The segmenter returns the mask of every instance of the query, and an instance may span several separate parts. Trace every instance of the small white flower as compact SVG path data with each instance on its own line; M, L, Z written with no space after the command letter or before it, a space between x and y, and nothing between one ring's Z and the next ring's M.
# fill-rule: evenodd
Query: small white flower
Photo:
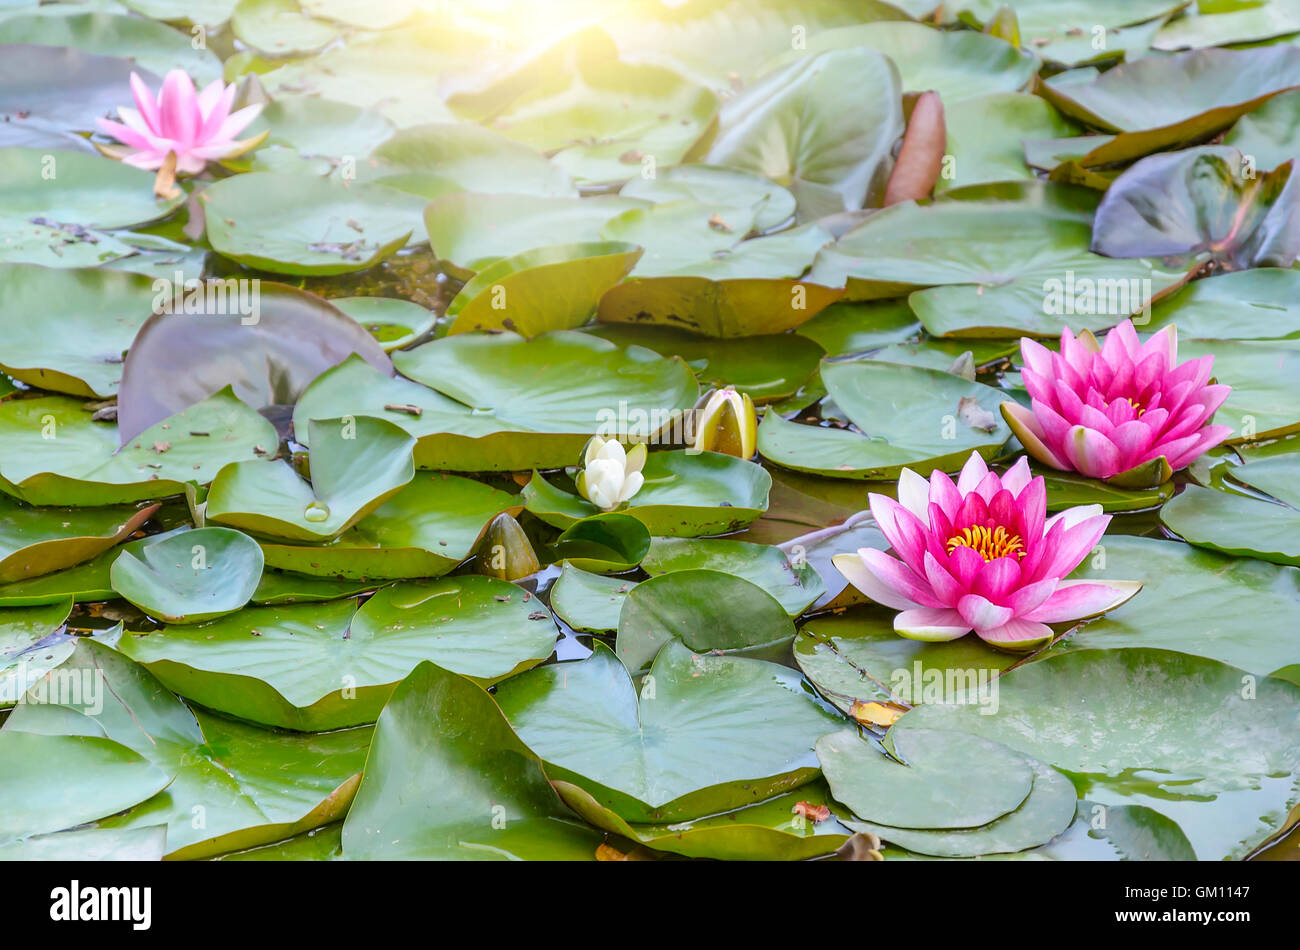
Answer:
M577 476L577 486L580 494L604 511L611 511L626 502L639 491L645 481L641 471L647 457L647 450L645 444L638 444L628 453L617 440L595 436L588 444L584 458L584 470Z

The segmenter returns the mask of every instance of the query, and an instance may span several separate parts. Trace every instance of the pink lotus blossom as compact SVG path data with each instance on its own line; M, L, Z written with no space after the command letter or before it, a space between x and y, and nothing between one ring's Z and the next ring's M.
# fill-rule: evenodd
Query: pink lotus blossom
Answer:
M1209 424L1230 391L1229 385L1209 384L1213 363L1212 354L1177 365L1177 330L1171 325L1141 344L1131 321L1126 319L1107 334L1102 345L1087 330L1076 338L1067 328L1062 334L1059 355L1030 339L1022 339L1023 379L1032 401L1032 410L1013 402L1002 403L1003 415L1029 454L1050 467L1111 481L1126 487L1144 487L1159 484L1231 435L1231 427Z
M1049 623L1075 621L1103 613L1125 602L1141 588L1140 582L1062 580L1090 554L1111 520L1098 505L1072 507L1047 519L1045 479L1031 476L1024 456L1002 477L991 471L977 453L971 454L955 485L945 473L935 470L929 480L905 467L901 472L897 502L876 492L869 495L870 510L895 555L869 548L833 557L833 563L855 588L875 602L901 611L894 619L894 631L907 638L929 641L949 641L973 631L984 641L1003 649L1024 650L1039 646L1054 635Z
M175 69L168 72L156 97L138 75L133 73L129 79L137 108L119 107L120 122L99 118L99 129L127 147L100 149L127 164L150 170L160 169L170 153L175 153L177 174L197 174L211 161L232 158L256 146L265 135L241 141L235 139L260 113L262 105L252 105L232 113L230 109L236 93L236 85L225 86L216 79L197 94L191 78L183 70Z

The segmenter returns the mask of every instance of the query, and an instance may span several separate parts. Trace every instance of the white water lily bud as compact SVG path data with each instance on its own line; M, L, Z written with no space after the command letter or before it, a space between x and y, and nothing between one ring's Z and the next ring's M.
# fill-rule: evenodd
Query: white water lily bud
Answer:
M579 493L603 511L613 510L626 502L639 491L645 481L641 471L647 457L647 450L645 444L638 444L629 452L616 440L594 436L584 452L584 469L578 476L576 482Z
M750 396L728 388L711 392L697 404L694 448L700 451L712 451L748 459L756 452L757 422L755 409Z

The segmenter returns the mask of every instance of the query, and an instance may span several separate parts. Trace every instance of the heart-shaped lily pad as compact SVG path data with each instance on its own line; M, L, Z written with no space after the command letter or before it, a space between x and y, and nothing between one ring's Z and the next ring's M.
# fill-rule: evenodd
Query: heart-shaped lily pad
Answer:
M688 569L651 577L629 592L619 616L616 652L629 671L636 675L648 667L665 644L678 637L690 650L697 653L755 655L771 658L783 657L796 631L783 606L762 588L743 578L713 570Z
M608 577L582 570L570 564L565 565L559 578L555 581L550 594L550 606L557 616L577 632L602 633L615 631L618 626L621 609L629 592L637 586L637 581L619 577Z
M463 577L404 582L381 589L358 609L355 600L286 606L249 608L213 622L127 638L121 650L146 666L170 688L211 708L264 724L307 731L332 729L374 721L398 682L425 658L488 685L542 662L554 649L556 626L540 603L507 581L475 575Z
M263 555L256 542L240 532L218 527L204 527L194 531L182 532L140 546L137 552L123 551L113 563L111 577L113 589L152 617L170 623L197 623L239 610L249 601L258 585L263 567Z
M399 251L409 240L424 241L422 218L424 200L382 185L337 182L316 177L259 172L233 176L209 186L203 193L208 239L215 251L248 266L278 273L301 275L336 275L365 269Z
M726 573L746 580L762 589L780 603L789 616L796 617L825 592L825 585L816 570L804 560L795 565L778 547L717 538L698 540L660 537L654 539L642 563L643 568L652 576L680 571L701 570Z
M822 362L821 376L832 399L862 431L792 424L769 410L759 428L759 454L784 467L833 477L881 480L895 478L904 466L956 470L973 450L990 459L1011 434L996 408L1006 396L999 390L941 371L873 360L829 361Z
M31 507L0 493L0 584L29 580L90 560L129 537L155 513L157 505L138 510L129 506L72 509L66 508Z
M496 700L522 739L548 764L548 774L580 786L623 818L634 821L673 821L701 817L758 801L809 782L817 772L811 748L817 736L835 727L840 719L806 691L799 677L780 665L740 657L700 656L673 640L659 654L638 694L630 676L612 651L599 642L589 659L543 667L500 684Z
M415 471L411 455L415 440L400 428L381 419L344 417L336 420L311 420L311 482L304 481L287 462L258 460L233 463L223 468L214 480L207 500L206 517L211 521L263 535L301 541L323 541L336 537L382 504L413 479Z
M760 465L716 452L666 451L649 453L642 473L646 483L622 511L643 522L653 536L689 537L726 533L754 522L767 508L771 477ZM522 494L527 509L549 524L565 528L600 511L589 500L560 489L535 472Z
M296 545L270 540L260 541L268 565L289 571L334 578L406 578L439 576L452 570L475 551L490 522L503 511L519 506L518 498L483 483L451 475L422 473L334 540L318 545Z
M915 729L901 734L893 732L895 761L859 736L857 729L846 729L818 739L817 756L834 796L861 817L894 827L922 829L971 829L989 823L1019 808L1031 792L1034 774L1026 757L996 742L975 739L966 733L933 729Z
M447 307L447 317L454 318L447 332L451 335L481 330L507 329L529 338L551 331L573 329L589 321L604 293L629 274L642 252L633 244L621 242L597 242L538 248L492 262L468 281Z
M182 203L183 195L168 199L155 198L152 186L153 174L105 157L72 151L14 147L0 150L0 216L55 225L67 225L95 229L111 229L145 224L165 216Z
M361 786L343 828L343 852L348 859L591 860L602 837L574 819L551 788L539 758L522 743L489 695L475 683L426 662L419 665L398 687L380 717Z
M361 728L316 735L291 735L273 732L190 709L149 672L120 653L85 639L60 670L101 687L57 697L61 702L26 702L11 713L2 731L54 735L103 735L140 755L174 780L166 789L123 814L101 821L100 828L128 829L166 824L168 856L174 859L202 857L279 840L338 819L349 807L369 743L371 729ZM59 781L73 788L64 774Z

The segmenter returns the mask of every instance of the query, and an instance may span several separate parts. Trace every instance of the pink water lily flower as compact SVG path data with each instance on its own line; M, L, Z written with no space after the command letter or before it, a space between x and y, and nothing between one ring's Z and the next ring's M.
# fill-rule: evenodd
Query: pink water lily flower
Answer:
M1229 426L1209 424L1231 387L1210 382L1214 356L1208 355L1178 365L1176 329L1171 325L1142 343L1129 319L1110 330L1102 345L1087 330L1076 337L1067 328L1062 334L1059 355L1027 337L1020 342L1024 366L1021 374L1032 401L1032 409L1013 402L1002 403L1003 416L1029 453L1048 466L1135 488L1157 485L1233 434Z
M241 141L235 139L260 113L262 105L253 105L230 113L237 85L225 86L217 79L197 93L191 79L182 69L168 71L157 97L135 72L130 78L136 108L119 107L120 122L100 118L99 130L122 142L125 148L101 148L108 154L140 169L159 170L171 153L176 155L176 173L193 175L201 172L208 162L235 157L256 146L265 135Z
M900 611L894 619L894 631L907 638L929 641L951 641L974 631L982 640L1006 650L1030 650L1054 636L1048 624L1084 619L1110 610L1130 599L1141 587L1140 582L1063 580L1090 554L1111 520L1098 505L1072 507L1047 519L1045 479L1031 476L1024 456L1002 477L991 471L977 453L970 455L955 485L944 472L934 471L929 480L904 467L898 485L898 502L877 493L869 494L870 512L892 547L893 555L871 548L834 556L833 563L852 585L871 600Z

